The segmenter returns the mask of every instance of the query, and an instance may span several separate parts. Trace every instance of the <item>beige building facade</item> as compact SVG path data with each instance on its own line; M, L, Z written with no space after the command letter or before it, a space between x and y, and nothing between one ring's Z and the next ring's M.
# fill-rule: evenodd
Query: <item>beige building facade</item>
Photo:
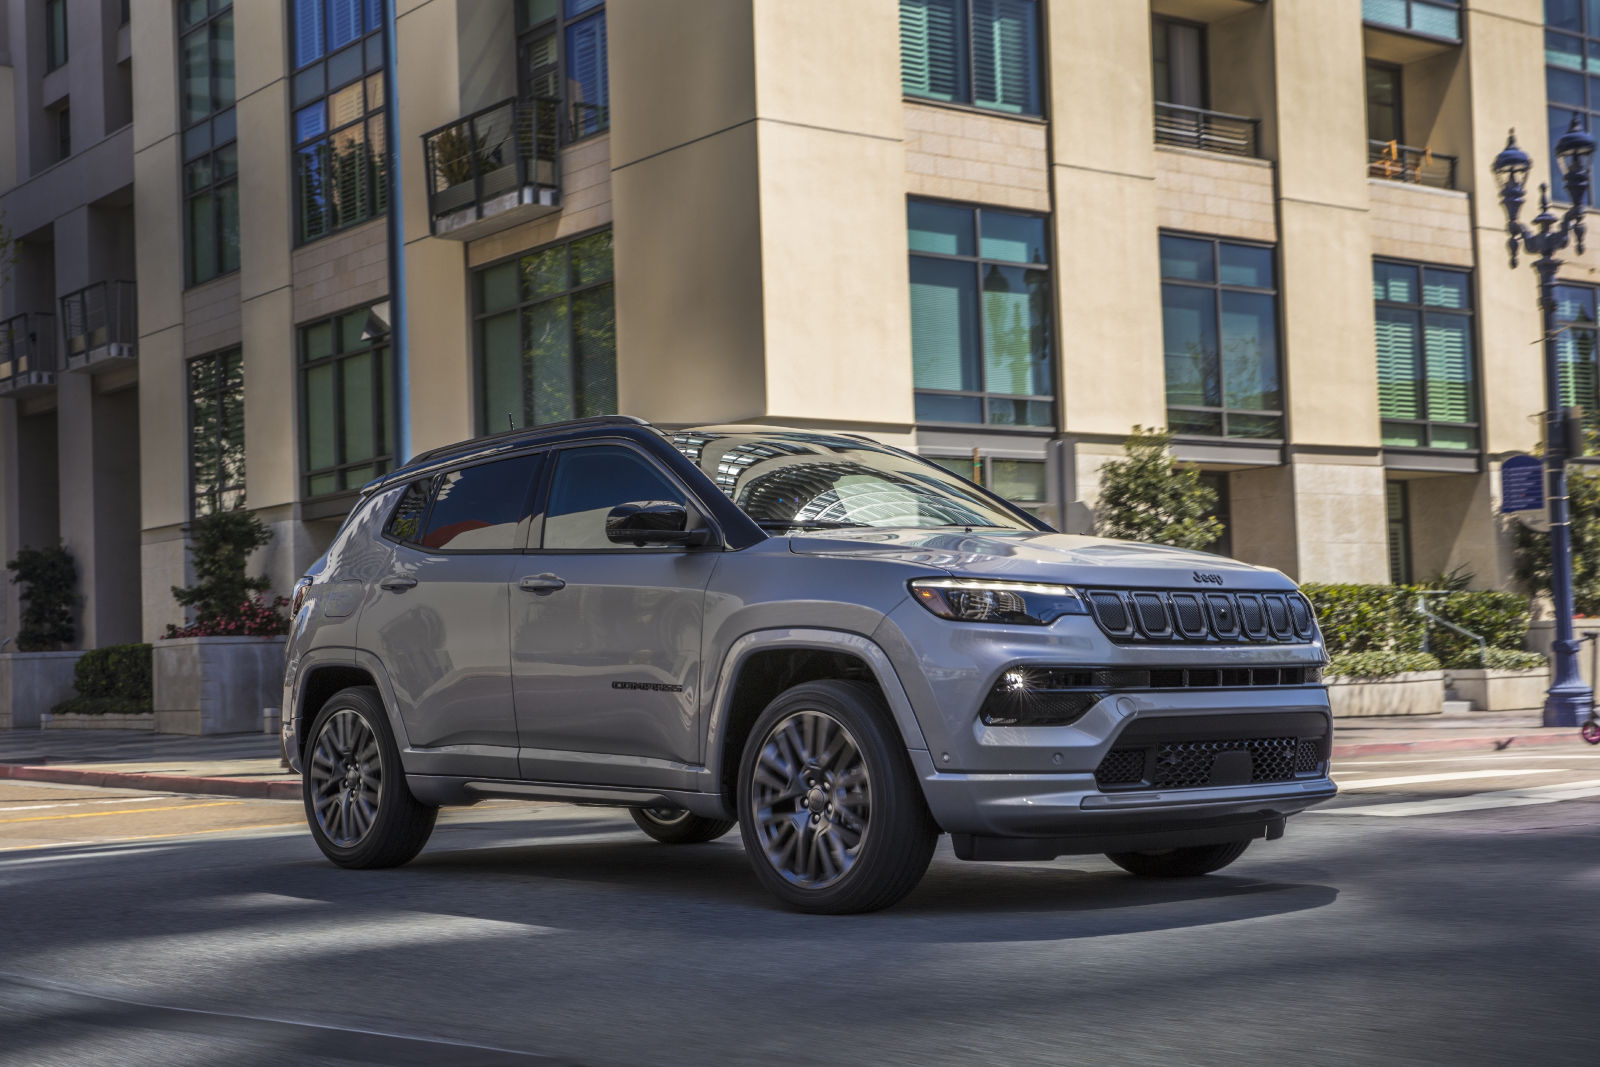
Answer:
M1503 0L396 0L394 62L385 57L382 0L7 0L0 23L0 211L16 251L0 307L0 549L65 543L79 564L83 646L153 638L182 617L169 588L187 580L186 526L214 508L249 507L275 532L260 561L281 592L323 550L362 483L415 451L516 426L619 411L667 425L768 422L866 433L916 450L1025 503L1061 529L1089 529L1102 466L1136 425L1173 427L1176 453L1217 487L1228 552L1308 581L1409 581L1464 567L1481 587L1506 583L1510 550L1496 514L1499 462L1536 444L1543 397L1534 273L1506 265L1504 222L1489 165L1512 126L1545 174L1554 122L1589 113L1583 55L1600 36L1578 3ZM1600 256L1592 252L1563 266L1570 402L1595 407L1593 312ZM404 239L408 376L396 382L388 230L392 212ZM394 89L398 153L387 151ZM389 204L392 157L401 197Z

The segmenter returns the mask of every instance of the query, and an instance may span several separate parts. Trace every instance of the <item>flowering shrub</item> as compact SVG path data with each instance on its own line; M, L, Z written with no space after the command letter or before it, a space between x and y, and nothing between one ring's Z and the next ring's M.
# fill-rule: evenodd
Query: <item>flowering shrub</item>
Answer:
M249 599L234 612L227 615L198 620L181 628L169 624L164 638L175 638L213 636L276 636L288 633L289 620L282 610L290 604L287 598L278 595L268 602L258 595Z

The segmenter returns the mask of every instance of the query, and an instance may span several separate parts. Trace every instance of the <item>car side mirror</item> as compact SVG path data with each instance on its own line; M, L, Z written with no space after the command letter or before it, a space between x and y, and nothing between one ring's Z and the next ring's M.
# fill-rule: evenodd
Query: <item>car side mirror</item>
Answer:
M611 509L606 520L606 535L612 543L642 547L647 545L694 546L704 545L710 541L710 530L703 528L688 530L688 510L681 504L669 501L642 501L621 504Z

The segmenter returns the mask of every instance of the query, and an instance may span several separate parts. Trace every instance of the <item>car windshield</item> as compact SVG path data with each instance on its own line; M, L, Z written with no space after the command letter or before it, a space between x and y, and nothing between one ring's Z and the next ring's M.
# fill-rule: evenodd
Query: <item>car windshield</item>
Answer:
M977 527L1019 529L1035 528L981 489L938 466L866 440L796 432L690 431L675 434L672 441L737 505L761 526L769 530L861 527Z

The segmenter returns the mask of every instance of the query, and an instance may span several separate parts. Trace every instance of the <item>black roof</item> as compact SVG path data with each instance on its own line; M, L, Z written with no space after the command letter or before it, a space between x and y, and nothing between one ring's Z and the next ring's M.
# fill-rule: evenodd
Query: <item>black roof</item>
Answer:
M652 428L650 423L637 417L624 415L606 415L566 421L504 431L435 448L416 455L404 465L370 482L362 491L370 491L381 485L402 479L446 460L511 449L526 444L533 444L590 430L609 428Z

